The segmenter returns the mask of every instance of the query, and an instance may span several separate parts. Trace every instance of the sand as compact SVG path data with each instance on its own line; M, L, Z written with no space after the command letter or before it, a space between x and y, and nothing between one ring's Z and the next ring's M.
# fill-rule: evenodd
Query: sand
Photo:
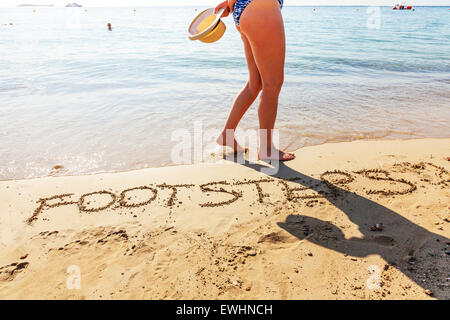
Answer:
M238 164L224 161L214 164L157 168L129 172L80 176L50 177L41 179L0 182L0 299L11 299L450 299L450 269L449 257L450 219L450 139L421 139L402 141L360 141L307 147L297 151L297 159L282 166L276 177L260 173L264 163Z

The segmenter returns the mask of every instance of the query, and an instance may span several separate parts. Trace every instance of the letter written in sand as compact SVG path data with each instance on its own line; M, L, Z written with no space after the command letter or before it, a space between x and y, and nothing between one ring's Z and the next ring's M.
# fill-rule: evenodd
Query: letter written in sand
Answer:
M195 185L190 184L178 185L168 185L165 183L157 186L160 188L165 189L171 189L172 191L171 196L170 196L168 201L167 204L168 207L172 207L175 203L177 200L178 189L183 188L191 188L195 186Z
M268 194L263 192L261 185L263 183L270 183L274 181L273 179L263 179L259 180L253 180L242 182L238 182L234 184L237 185L248 185L252 184L255 185L258 195L258 200L260 203L264 203L264 198L269 197L271 196Z
M226 201L221 202L217 203L209 202L203 204L199 204L201 208L202 207L217 207L221 206L228 205L236 201L241 197L242 197L242 192L238 192L234 190L229 191L224 189L223 187L218 187L220 185L224 185L229 186L230 184L225 181L220 181L222 182L214 182L206 184L200 185L200 188L202 192L207 193L222 193L233 196L232 197L232 198ZM217 187L215 189L214 189L210 187L215 186Z
M65 201L64 197L65 198L67 198L73 196L73 194L62 194L46 198L42 198L37 201L39 204L38 208L34 211L32 216L27 220L27 223L30 224L37 219L40 213L45 209L54 208L62 206L69 205L78 204L78 202L70 201ZM52 203L50 203L54 200L59 200L58 202Z
M290 186L288 182L292 183L296 183L299 184L298 180L302 182L299 183L305 183L302 178L289 178L291 179L281 180L278 182L283 185L283 190L285 193L286 199L291 202L295 202L300 200L304 200L315 199L323 198L323 196L319 194L314 194L310 195L298 193L295 192L301 192L310 190L311 192L310 188L303 186L298 187L294 187Z
M369 195L377 194L387 196L403 195L414 192L417 188L416 185L411 182L404 179L395 179L391 177L388 171L384 170L376 169L370 170L363 170L356 172L369 179L384 182L390 182L391 187L395 186L401 190L391 190L387 189L377 190L372 189L365 192ZM403 185L403 189L399 188L400 185Z
M111 207L115 203L117 198L115 194L111 192L103 190L82 195L79 200L78 205L80 212L84 212L91 213L102 211L107 209ZM105 198L106 200L104 204L97 207L88 207L91 203L91 201L99 202L101 203L103 199L101 198Z
M158 191L154 188L147 186L141 186L122 191L119 202L121 207L130 208L136 208L140 207L145 206L151 203L156 199ZM138 192L138 191L142 193L142 192L146 194L149 193L150 195L141 196L145 199L140 202L136 202L132 203L130 194L134 192Z

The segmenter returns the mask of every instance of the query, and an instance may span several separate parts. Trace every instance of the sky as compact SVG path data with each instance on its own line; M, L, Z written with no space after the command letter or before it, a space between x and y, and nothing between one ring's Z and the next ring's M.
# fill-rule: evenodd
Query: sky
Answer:
M56 6L63 6L68 3L75 2L84 6L85 7L109 7L124 6L128 7L137 6L156 6L161 5L166 6L173 5L177 6L184 5L190 5L207 6L212 7L222 1L220 0L139 0L0 0L0 7L14 7L20 4L53 4ZM441 5L450 6L450 0L411 0L407 1L399 0L320 0L285 0L285 5L313 5L317 6L324 5L367 5L380 6L384 5L391 6L397 3L405 3L418 6L421 5Z

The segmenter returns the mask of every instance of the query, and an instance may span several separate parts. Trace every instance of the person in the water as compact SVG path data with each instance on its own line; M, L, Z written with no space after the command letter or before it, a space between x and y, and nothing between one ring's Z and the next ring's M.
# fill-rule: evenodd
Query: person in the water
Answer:
M278 99L284 80L285 48L285 35L283 19L281 13L283 0L229 0L221 3L216 7L216 14L219 10L224 9L223 18L233 13L234 21L243 41L249 73L249 79L245 86L235 99L223 131L216 140L219 145L232 147L237 152L245 151L246 149L239 145L234 136L234 132L243 116L261 92L261 97L259 102L258 113L260 129L260 141L259 160L274 160L287 161L295 159L295 155L275 148L272 142L272 136L277 114Z

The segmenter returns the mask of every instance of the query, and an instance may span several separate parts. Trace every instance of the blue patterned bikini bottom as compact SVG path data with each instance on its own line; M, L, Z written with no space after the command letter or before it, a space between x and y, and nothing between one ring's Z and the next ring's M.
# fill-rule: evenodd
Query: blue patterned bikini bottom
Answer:
M234 8L233 15L235 23L239 26L240 18L242 14L246 7L250 4L252 0L237 0L235 3ZM282 8L283 4L283 0L278 0L278 1L280 4L280 8Z

